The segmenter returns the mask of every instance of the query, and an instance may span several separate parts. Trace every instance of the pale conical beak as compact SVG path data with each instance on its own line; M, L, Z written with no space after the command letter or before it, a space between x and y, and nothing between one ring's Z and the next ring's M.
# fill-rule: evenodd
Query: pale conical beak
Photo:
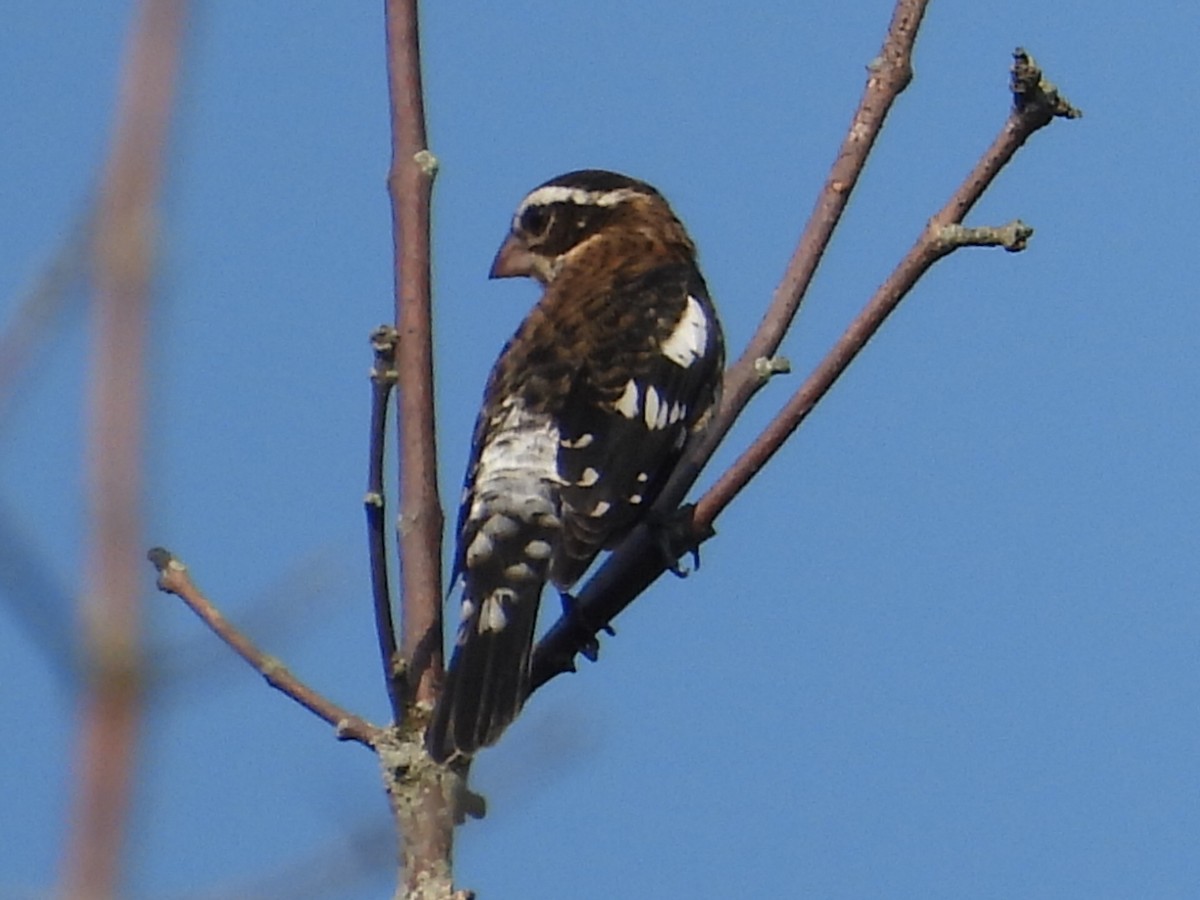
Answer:
M535 263L534 258L521 240L514 234L510 233L501 246L494 259L489 274L492 279L524 276L535 277Z

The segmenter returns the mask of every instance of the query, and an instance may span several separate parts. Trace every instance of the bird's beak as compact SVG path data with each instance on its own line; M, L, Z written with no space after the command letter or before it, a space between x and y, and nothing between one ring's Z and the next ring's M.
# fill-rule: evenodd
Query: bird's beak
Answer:
M535 259L521 240L514 234L510 233L501 246L495 257L488 276L493 279L524 276L535 277Z

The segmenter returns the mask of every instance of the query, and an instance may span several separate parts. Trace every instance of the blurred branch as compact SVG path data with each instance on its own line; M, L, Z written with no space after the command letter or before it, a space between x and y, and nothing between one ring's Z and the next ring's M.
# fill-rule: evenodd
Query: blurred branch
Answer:
M290 697L335 728L339 740L358 742L372 749L382 729L347 711L310 688L296 677L277 659L265 653L222 615L194 584L185 565L164 548L153 548L147 555L159 574L158 585L160 590L178 596L219 637L265 678L268 684Z
M381 871L392 864L394 841L389 826L379 823L362 823L345 830L344 834L326 846L309 850L279 870L230 887L193 892L179 896L175 900L275 900L284 896L290 900L319 900L323 898L344 897L351 886Z
M111 153L102 181L94 233L94 330L87 458L90 462L90 527L82 602L88 667L80 721L71 832L63 869L63 893L71 897L105 898L116 895L128 811L141 702L138 554L140 527L141 447L145 334L148 313L157 196L161 182L185 16L185 0L143 0L137 5L123 73Z
M52 568L33 541L25 534L5 503L0 502L0 594L5 598L4 604L44 658L48 669L74 694L79 686L78 646L68 623L68 614L75 595L56 578Z
M1018 222L1000 229L967 229L960 226L965 215L1029 136L1058 116L1073 118L1079 115L1045 80L1025 51L1016 51L1012 85L1015 106L995 141L948 203L930 221L917 242L831 350L771 422L696 504L682 511L680 547L694 547L712 536L715 519L802 423L913 286L940 259L962 246L995 245L1014 251L1022 249L1033 230ZM576 598L580 613L559 619L539 644L534 660L533 689L562 672L573 671L576 654L593 651L599 631L667 569L660 546L645 526L638 528L594 576ZM800 299L790 291L777 292L762 325L742 357L726 374L724 400L711 432L687 451L688 465L672 479L656 507L665 516L680 502L721 439L774 366L770 363ZM881 57L872 65L866 93L834 169L844 165L864 111L873 109L880 118L909 80L911 49L924 4L901 1ZM811 274L818 260L801 263L812 221L788 270ZM860 143L854 157L854 178L864 165L868 147ZM825 238L806 245L819 257L828 241L824 226L818 230ZM827 195L841 184L849 184L832 175L825 186ZM824 219L826 206L819 202L815 218Z
M52 327L66 307L72 288L79 284L84 274L92 235L93 211L90 204L69 230L49 260L38 274L32 286L17 303L4 331L0 336L0 423L7 414L16 395L20 376L26 371L39 344L53 333Z

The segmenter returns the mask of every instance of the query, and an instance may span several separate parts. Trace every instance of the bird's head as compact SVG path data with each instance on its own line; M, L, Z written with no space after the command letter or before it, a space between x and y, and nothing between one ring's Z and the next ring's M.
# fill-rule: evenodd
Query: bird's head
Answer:
M675 256L689 260L695 252L692 242L662 195L649 184L617 173L601 170L580 170L556 177L532 190L517 207L509 232L492 263L490 278L531 277L545 285L554 280L560 272L584 259L602 259L604 267L614 272L628 265Z

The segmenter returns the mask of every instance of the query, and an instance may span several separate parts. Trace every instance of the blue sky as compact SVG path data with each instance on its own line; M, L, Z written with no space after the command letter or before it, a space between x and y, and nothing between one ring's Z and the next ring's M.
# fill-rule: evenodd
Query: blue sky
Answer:
M1086 117L1037 134L970 217L970 225L1023 219L1037 229L1028 252L960 251L927 276L785 450L722 518L696 578L663 581L621 618L597 665L550 685L474 772L492 812L459 833L458 880L487 897L1186 897L1200 884L1198 414L1194 132L1196 11L1186 4L1151 4L1135 18L1117 2L1013 2L994 15L975 4L933 4L916 50L916 81L898 103L785 349L797 372L761 393L714 463L727 463L777 407L899 259L1002 124L1011 49L1027 46ZM171 546L226 612L311 683L363 714L383 720L362 535L370 328L390 315L388 144L380 4L203 3L194 15L160 228L145 543ZM537 295L533 285L485 280L512 208L529 187L573 167L613 167L659 185L691 229L735 352L755 328L833 157L891 13L887 0L843 4L612 3L429 3L423 33L431 147L442 162L435 198L436 324L443 497L455 498L480 390L494 355ZM146 567L147 630L169 665L145 727L126 884L131 898L245 896L247 883L335 849L348 833L388 825L372 757L268 689L173 600L156 594ZM4 241L0 245L0 325L59 243L90 189L105 151L129 3L43 3L9 9L0 45ZM43 349L0 436L0 506L60 589L33 599L65 634L80 576L85 309L81 297ZM7 601L0 609L0 790L0 896L32 896L53 882L64 833L75 708L60 665L31 640ZM386 865L324 897L385 897L391 877Z

